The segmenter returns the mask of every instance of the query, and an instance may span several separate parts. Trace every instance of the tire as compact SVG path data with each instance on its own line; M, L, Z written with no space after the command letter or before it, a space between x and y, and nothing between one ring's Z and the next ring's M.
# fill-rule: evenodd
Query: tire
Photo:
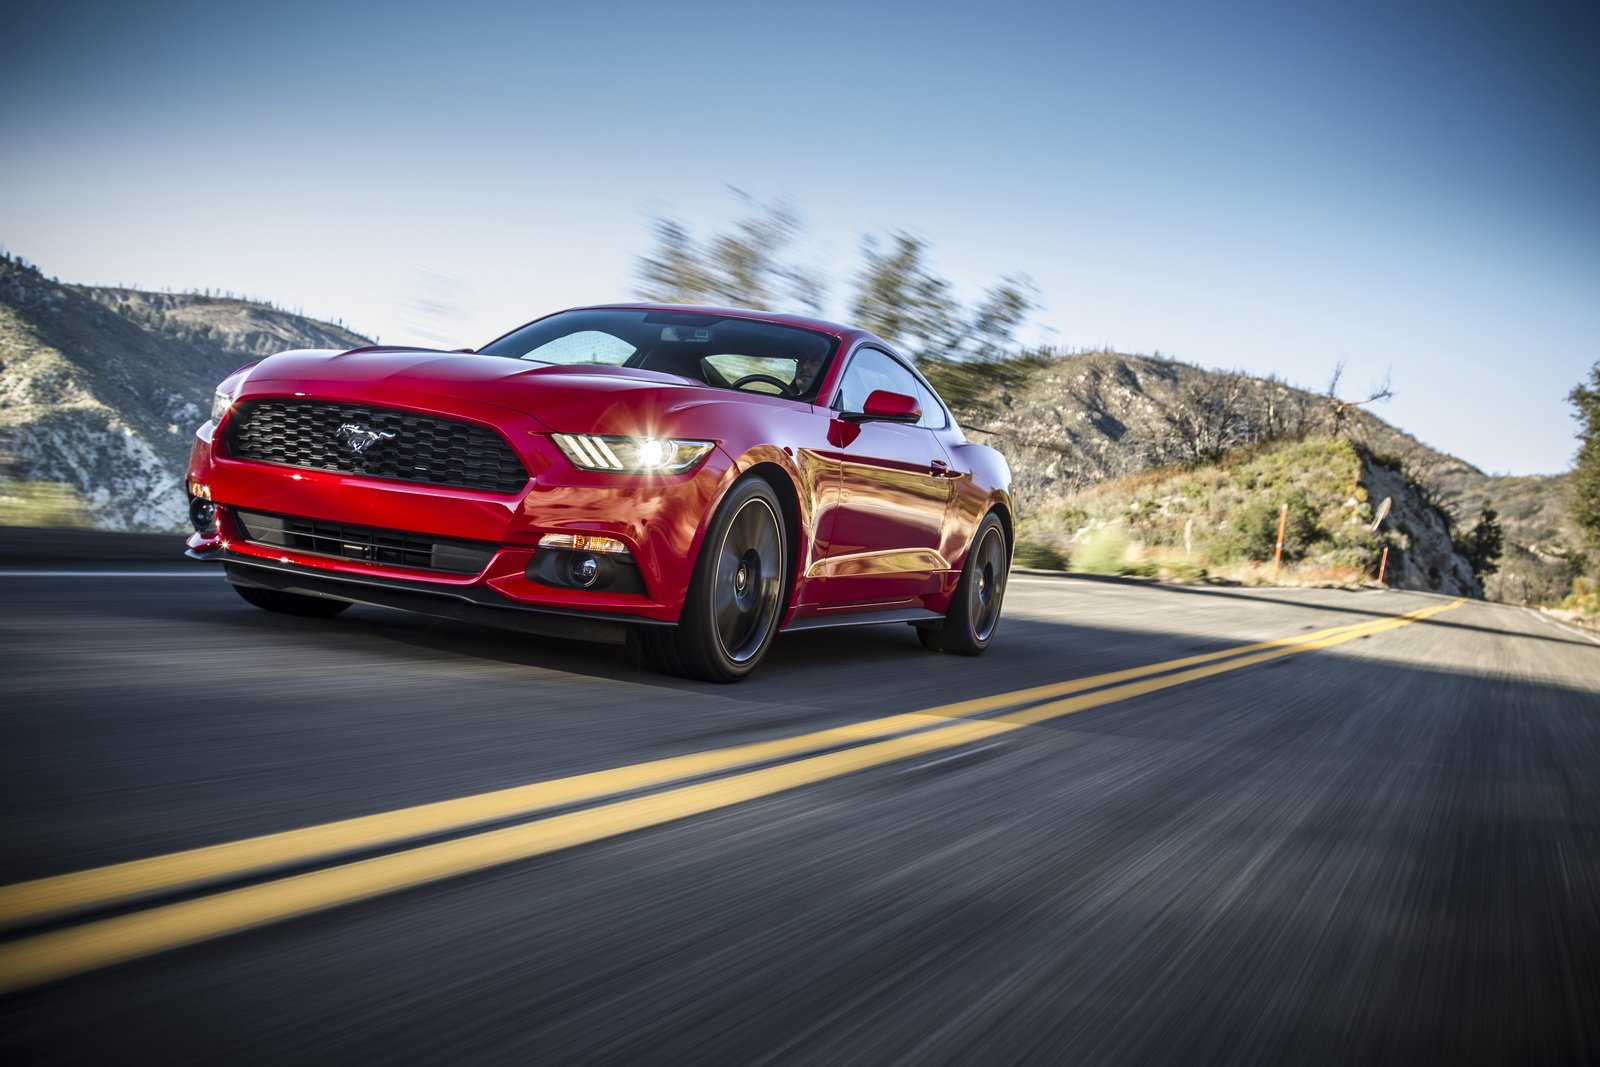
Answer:
M737 682L748 676L765 656L777 631L787 597L787 538L779 502L772 488L760 477L748 477L730 489L705 536L678 626L640 628L638 635L647 660L663 673L721 683Z
M241 585L233 585L234 590L247 602L267 611L301 617L324 618L339 614L351 606L350 602Z
M979 655L989 646L999 625L1010 560L1004 530L998 517L992 511L980 524L967 555L960 579L945 618L942 624L918 629L918 635L924 647L932 651L969 656Z

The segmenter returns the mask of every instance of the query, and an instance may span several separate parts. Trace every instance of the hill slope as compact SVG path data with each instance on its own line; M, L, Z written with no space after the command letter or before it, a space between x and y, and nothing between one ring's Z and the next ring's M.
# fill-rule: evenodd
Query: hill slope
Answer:
M225 354L241 363L295 348L343 349L371 342L343 327L291 314L266 304L243 299L151 292L122 288L81 287L79 292L136 323L164 342L184 341Z
M1019 533L1021 562L1099 572L1190 578L1217 576L1253 583L1362 585L1376 580L1387 547L1386 585L1467 596L1482 595L1469 563L1454 551L1448 521L1401 472L1345 439L1313 437L1244 447L1211 464L1169 467L1110 480L1077 492L1066 504L1046 504L1023 518ZM1379 532L1371 530L1377 505L1387 497L1393 506ZM1281 520L1285 533L1281 572L1272 565Z
M1201 368L1166 359L1101 352L1022 361L975 395L961 415L1002 439L1017 478L1017 496L1026 506L1064 500L1076 491L1105 480L1171 464L1211 460L1259 441L1299 437L1331 426L1332 410L1327 398L1276 380ZM1448 494L1487 477L1468 463L1430 448L1363 409L1347 411L1341 434L1380 454L1393 455Z
M987 431L1012 462L1019 505L1024 513L1072 510L1079 494L1103 483L1165 466L1215 462L1234 450L1267 442L1330 434L1334 413L1328 398L1275 380L1200 368L1165 359L1101 352L1027 359L995 367L988 385L972 390L960 413L963 424ZM1492 477L1454 456L1437 451L1363 409L1348 409L1340 425L1340 436L1382 461L1378 466L1398 466L1426 492L1425 504L1438 504L1459 523L1472 524L1486 499L1498 508L1507 541L1501 571L1485 583L1490 598L1546 600L1562 596L1571 583L1574 549L1582 542L1565 511L1570 492L1565 476Z
M1462 487L1459 494L1459 513L1470 521L1485 503L1493 504L1506 534L1506 546L1497 572L1484 581L1488 598L1513 603L1550 603L1567 595L1576 576L1596 573L1596 552L1585 551L1584 536L1570 513L1574 491L1571 472L1553 476L1493 476Z
M104 529L171 529L183 523L182 476L193 430L205 418L214 384L234 369L270 351L302 347L354 347L368 342L350 331L247 301L74 286L54 281L15 260L0 257L0 447L10 478L27 483L56 483L76 494L86 507L90 524Z

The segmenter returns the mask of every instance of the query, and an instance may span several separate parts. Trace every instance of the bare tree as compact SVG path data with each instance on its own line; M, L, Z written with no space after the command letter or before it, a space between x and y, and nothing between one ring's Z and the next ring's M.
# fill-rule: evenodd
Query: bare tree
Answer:
M734 222L730 230L714 235L703 244L696 242L682 223L668 218L655 219L656 250L640 258L638 294L642 299L672 303L702 303L769 309L793 302L814 313L821 310L824 287L816 273L789 260L790 251L802 229L798 214L785 202L758 204L746 193L732 190L748 208L748 213Z
M704 257L683 225L674 220L659 217L653 224L657 245L654 253L642 257L638 268L641 282L636 292L642 299L668 303L695 303L711 299L714 281Z
M1014 355L1016 330L1037 306L1038 289L1027 275L1003 276L1000 283L986 291L984 297L974 308L967 326L967 347L972 355L989 362Z
M1198 375L1180 385L1175 400L1164 406L1160 414L1167 431L1164 443L1168 457L1191 463L1214 460L1230 450L1249 443L1254 437L1244 403L1249 389L1249 380L1244 374L1235 373Z
M862 242L863 267L856 278L856 295L850 310L861 326L906 349L918 361L951 356L960 339L960 307L945 279L933 273L925 263L926 242L901 231L890 235L888 247L883 249L876 238L868 235Z
M1265 378L1265 413L1262 437L1269 440L1298 439L1305 437L1309 422L1309 408L1310 396L1302 390L1292 388L1275 374Z
M1339 394L1345 364L1341 361L1335 367L1325 394L1330 413L1330 435L1336 438L1342 435L1346 428L1352 409L1361 408L1369 404L1389 399L1393 396L1388 373L1381 385L1371 390L1370 395L1358 400L1342 399Z

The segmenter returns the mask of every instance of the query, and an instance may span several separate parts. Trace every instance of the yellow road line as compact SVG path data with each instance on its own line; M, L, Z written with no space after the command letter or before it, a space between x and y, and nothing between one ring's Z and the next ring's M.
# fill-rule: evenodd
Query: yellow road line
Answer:
M330 868L24 939L0 948L0 994L209 939L710 812L854 772L998 736L1029 725L1267 661L1401 627L1461 605L1459 600L1420 612L1345 628L1342 632L1167 676L1137 681L991 719L952 721L941 727L631 799Z
M814 751L878 739L976 715L1278 647L1293 646L1368 625L1371 621L1340 626L1289 638L1254 643L1148 665L994 695L775 740L689 754L316 825L0 887L0 925L14 925L155 894L179 890L476 826Z
M1452 602L1404 615L1357 625L1343 633L1316 638L1290 646L1261 652L1148 680L1134 682L1081 697L1038 705L987 720L1032 725L1111 702L1108 698L1120 701L1199 680L1298 653L1330 647L1344 642L1403 627L1460 606L1466 599L1458 598Z

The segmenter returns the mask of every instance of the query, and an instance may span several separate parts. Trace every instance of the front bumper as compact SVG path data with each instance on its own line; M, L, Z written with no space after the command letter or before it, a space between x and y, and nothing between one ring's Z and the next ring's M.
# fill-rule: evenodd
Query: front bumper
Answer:
M288 563L276 563L218 548L205 553L190 549L190 557L223 563L229 581L233 584L379 606L547 636L603 643L623 643L629 626L669 624L630 615L615 615L592 611L555 609L513 603L484 587L470 585L446 590L403 579L395 579L373 574L356 576Z
M674 623L681 613L705 521L736 472L727 454L716 448L693 472L675 477L588 473L572 467L543 433L513 438L532 476L521 492L511 495L393 481L230 459L213 448L214 425L208 423L198 436L190 459L189 488L215 503L215 527L189 537L190 556L225 562L231 579L276 589L291 575L298 591L461 618L460 611L540 612L556 618L642 623ZM488 564L470 575L409 567L390 562L299 550L252 540L234 509L488 545ZM567 588L539 580L538 541L547 533L601 535L622 541L637 566L640 592Z

